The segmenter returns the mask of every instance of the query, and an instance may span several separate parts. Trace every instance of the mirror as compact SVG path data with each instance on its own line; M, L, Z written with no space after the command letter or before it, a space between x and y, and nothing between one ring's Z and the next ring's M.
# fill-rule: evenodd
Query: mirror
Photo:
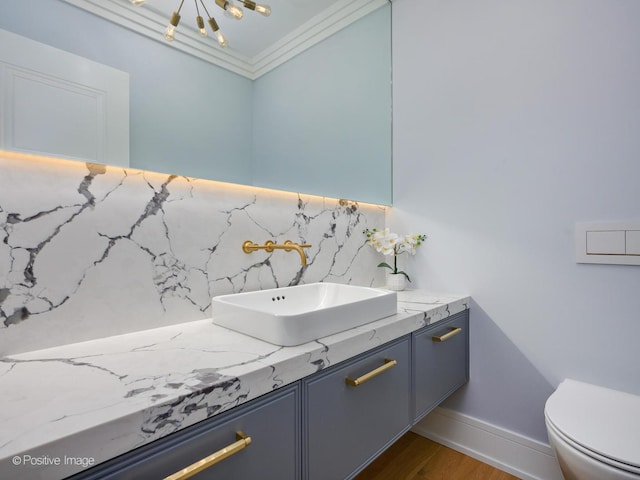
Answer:
M31 0L27 2L2 2L0 9L1 28L126 72L130 78L130 149L131 167L141 169L381 204L391 204L391 71L390 4L384 0L383 5L255 79L215 65L199 57L167 46L162 37L163 25L146 30L137 23L125 26L104 19L72 4L104 4L90 0ZM129 0L111 0L122 8L129 12ZM195 48L185 32L184 49ZM267 23L277 14L275 8L271 17L259 19ZM240 35L243 29L236 27L234 35ZM377 0L362 0L366 3L381 3ZM206 55L211 51L197 46Z

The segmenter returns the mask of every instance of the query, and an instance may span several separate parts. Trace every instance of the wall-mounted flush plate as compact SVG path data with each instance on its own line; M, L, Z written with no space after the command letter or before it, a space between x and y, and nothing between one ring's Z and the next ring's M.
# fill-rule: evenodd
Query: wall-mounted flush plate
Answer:
M640 221L627 221L625 222L600 222L596 223L582 222L576 224L575 233L576 263L616 264L621 265L640 265Z

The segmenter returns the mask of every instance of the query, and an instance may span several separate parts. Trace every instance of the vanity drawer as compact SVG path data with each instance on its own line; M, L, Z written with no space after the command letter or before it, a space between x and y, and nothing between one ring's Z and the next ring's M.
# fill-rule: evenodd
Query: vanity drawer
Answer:
M86 479L132 479L162 479L236 442L238 431L250 437L250 444L231 455L192 477L196 480L214 479L218 480L245 479L270 479L293 480L300 478L299 452L300 448L299 420L300 416L299 399L299 383L293 387L288 387L261 399L255 400L235 409L190 427L128 453L71 478L75 480Z
M345 364L320 373L303 382L307 408L307 419L305 445L305 468L308 480L342 480L356 473L409 428L410 418L410 342L407 338L363 355ZM372 376L366 379L369 372Z
M419 330L412 335L414 362L414 421L418 421L433 409L455 390L468 381L469 376L468 343L468 309L446 320Z

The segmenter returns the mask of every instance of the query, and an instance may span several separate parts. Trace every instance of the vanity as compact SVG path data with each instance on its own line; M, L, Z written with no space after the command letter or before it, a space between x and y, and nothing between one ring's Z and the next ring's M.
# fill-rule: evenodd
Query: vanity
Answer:
M279 347L224 328L205 320L16 355L2 360L3 378L17 393L0 420L7 426L0 442L0 478L100 479L107 478L188 478L181 469L207 458L212 465L194 478L245 478L325 480L351 478L468 379L468 296L438 296L420 291L398 292L398 314L298 346Z

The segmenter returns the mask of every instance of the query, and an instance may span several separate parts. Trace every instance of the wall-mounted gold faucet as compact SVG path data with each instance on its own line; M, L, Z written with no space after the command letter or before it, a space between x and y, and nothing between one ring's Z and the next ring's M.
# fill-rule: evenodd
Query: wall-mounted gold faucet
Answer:
M288 252L294 250L298 252L300 256L302 265L304 266L308 263L303 248L310 248L311 244L297 244L287 239L283 244L277 244L270 240L266 241L264 245L259 245L247 239L242 245L242 250L248 254L260 249L262 249L268 252L272 252L276 249L282 249Z

